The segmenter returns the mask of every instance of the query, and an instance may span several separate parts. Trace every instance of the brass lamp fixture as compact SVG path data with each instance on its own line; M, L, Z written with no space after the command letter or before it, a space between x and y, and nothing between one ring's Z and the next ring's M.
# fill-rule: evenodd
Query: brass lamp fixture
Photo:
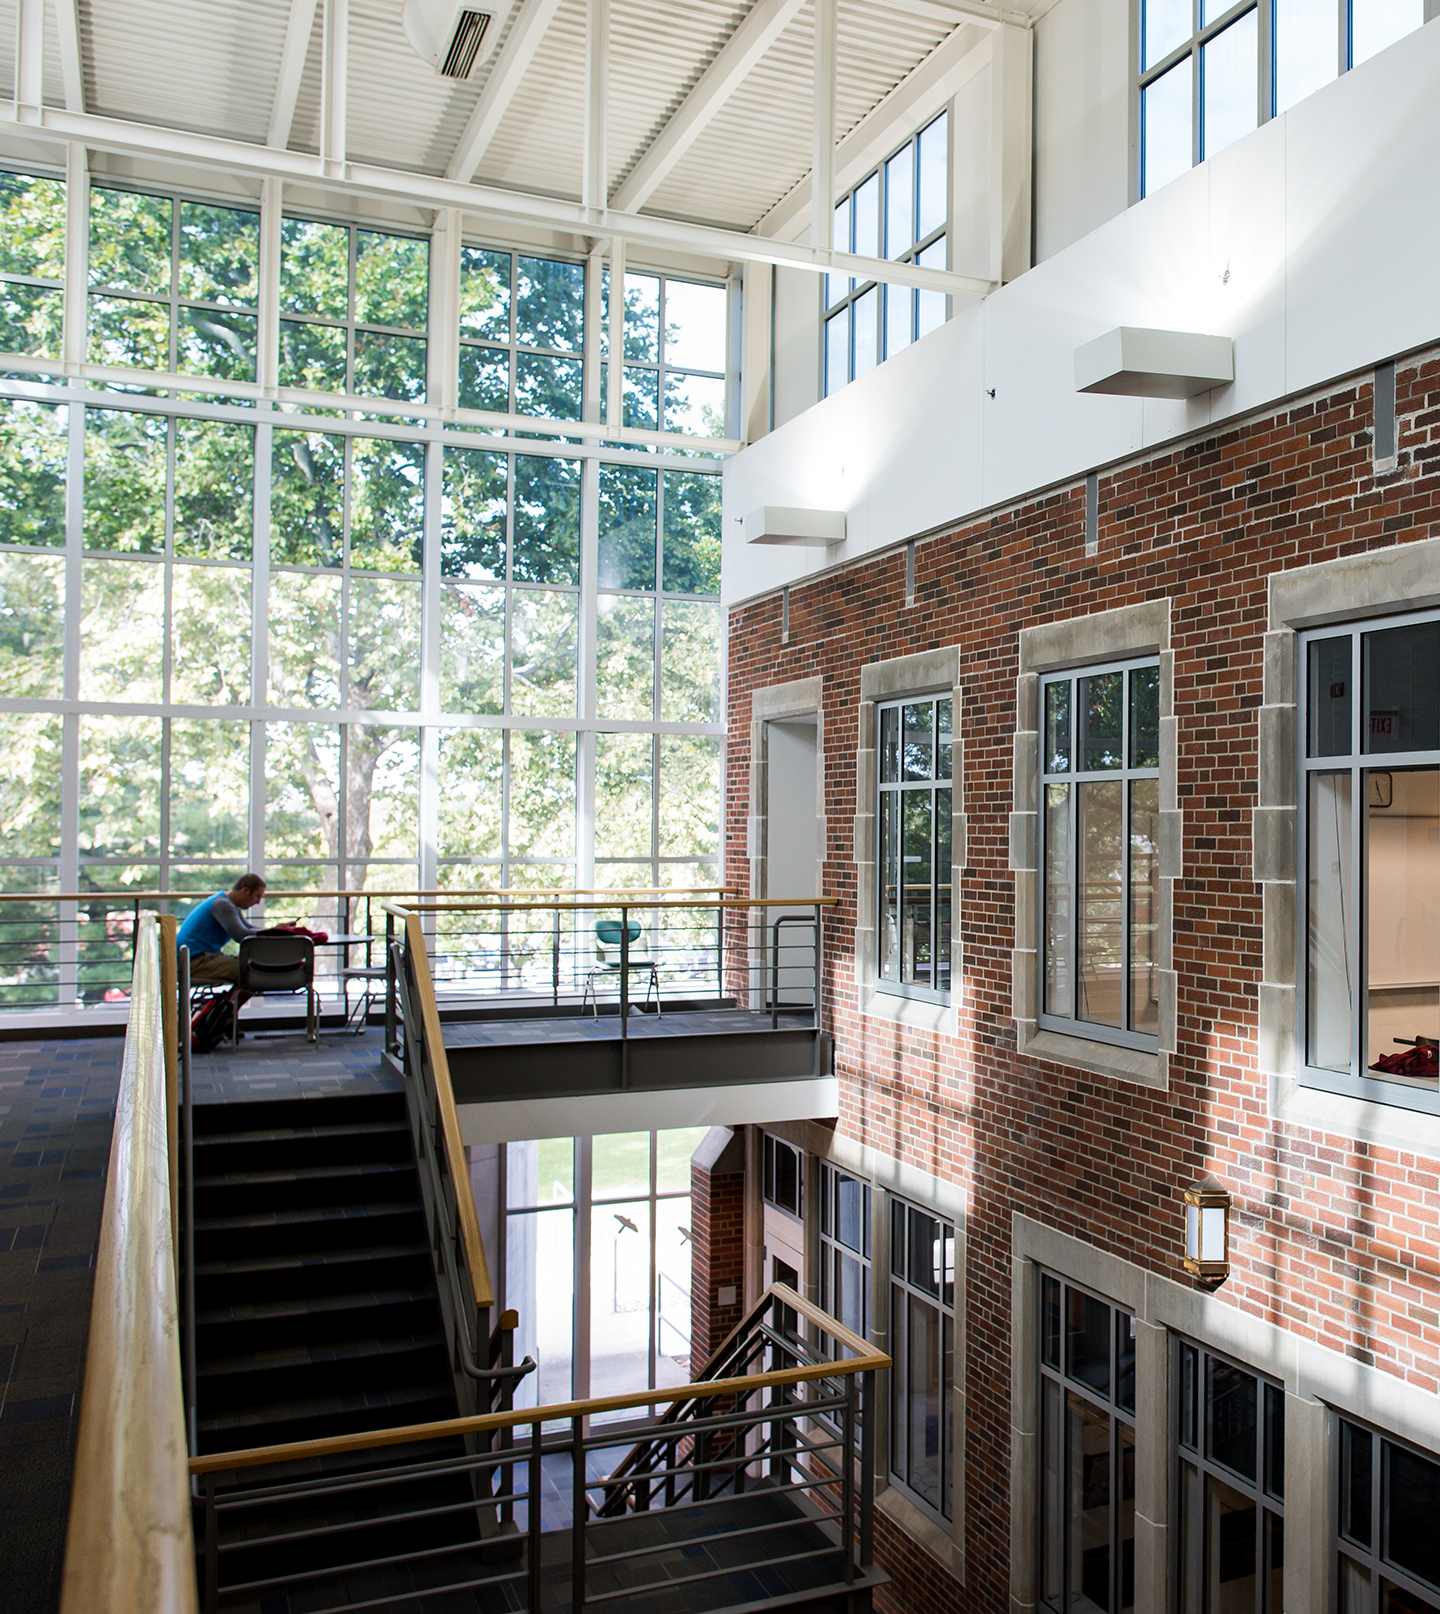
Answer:
M1185 1207L1185 1270L1205 1282L1218 1283L1229 1277L1228 1224L1232 1198L1224 1184L1210 1174L1183 1192Z

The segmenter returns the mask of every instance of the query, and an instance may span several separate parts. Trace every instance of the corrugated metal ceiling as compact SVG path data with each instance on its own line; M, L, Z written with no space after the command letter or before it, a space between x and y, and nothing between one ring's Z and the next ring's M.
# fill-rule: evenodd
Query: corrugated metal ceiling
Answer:
M79 0L87 111L261 142L266 138L291 0ZM813 15L807 4L645 205L651 211L742 228L751 226L809 171ZM410 50L401 26L401 0L351 0L347 121L347 153L357 159L429 174L443 173L497 57L464 84L442 79ZM613 0L607 173L612 190L633 167L750 9L749 0ZM585 0L563 0L480 163L477 180L509 188L574 198L580 190L585 92ZM837 139L863 119L944 38L945 26L863 0L843 0L839 10ZM318 150L321 80L321 6L309 45L289 143L297 150ZM0 84L13 72L14 0L0 0ZM47 7L45 98L62 98L56 33Z

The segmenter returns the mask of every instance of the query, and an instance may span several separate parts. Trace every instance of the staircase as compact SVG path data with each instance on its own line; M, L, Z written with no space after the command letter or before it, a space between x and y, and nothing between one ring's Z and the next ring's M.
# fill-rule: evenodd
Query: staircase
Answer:
M198 1451L205 1453L284 1443L454 1417L458 1410L443 1336L403 1093L201 1106L195 1113L195 1264Z

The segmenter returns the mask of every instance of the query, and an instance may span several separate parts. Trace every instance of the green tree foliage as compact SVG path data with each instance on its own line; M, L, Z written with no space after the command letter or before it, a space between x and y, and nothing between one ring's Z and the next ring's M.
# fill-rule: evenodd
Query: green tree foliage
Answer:
M65 499L68 446L68 408L8 399L0 401L0 543L62 547L65 541Z
M162 563L128 559L85 560L82 572L80 695L87 701L159 703L163 697L163 639L165 570Z
M0 552L0 694L8 698L52 698L63 686L64 603L65 593L64 563L60 558L11 552Z
M667 593L718 595L720 588L722 498L721 478L717 475L667 470L663 477L664 502L663 537L663 587Z
M510 636L511 649L510 711L529 716L575 716L577 694L578 593L520 588L511 591Z
M271 494L271 556L275 563L339 568L343 560L344 516L345 438L337 435L276 430L272 437Z
M450 577L504 579L505 571L508 456L497 453L446 446L444 450L444 482L441 522L441 562L443 574Z
M600 595L597 614L597 714L601 719L650 721L654 716L655 604L653 597Z
M648 880L653 849L653 736L641 733L597 734L596 763L595 857L600 858L634 858L647 860L644 871ZM608 870L603 884L615 877Z
M172 570L171 593L172 652L170 678L170 699L177 704L237 705L248 701L250 686L251 610L251 572L249 568L177 565Z
M166 501L167 422L165 417L130 411L87 409L85 423L85 547L93 551L159 553L164 549Z
M253 553L254 429L248 426L212 421L176 420L174 552L179 555L210 559L249 560Z
M598 580L600 589L652 590L655 586L657 515L657 471L629 465L602 465L599 474L599 531Z
M440 646L440 706L444 712L462 714L500 714L504 711L505 590L497 586L446 584L441 592Z
M516 454L514 461L514 500L512 526L512 577L518 581L573 585L579 583L579 528L580 462Z

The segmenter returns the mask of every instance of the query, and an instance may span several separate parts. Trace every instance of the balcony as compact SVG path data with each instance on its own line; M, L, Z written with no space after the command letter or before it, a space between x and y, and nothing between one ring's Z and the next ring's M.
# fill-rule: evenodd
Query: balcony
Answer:
M426 1031L446 1059L466 1144L591 1132L834 1117L838 1103L831 1036L824 1028L823 926L832 898L750 900L710 892L554 893L387 904L387 1049L398 1070L415 1069Z

